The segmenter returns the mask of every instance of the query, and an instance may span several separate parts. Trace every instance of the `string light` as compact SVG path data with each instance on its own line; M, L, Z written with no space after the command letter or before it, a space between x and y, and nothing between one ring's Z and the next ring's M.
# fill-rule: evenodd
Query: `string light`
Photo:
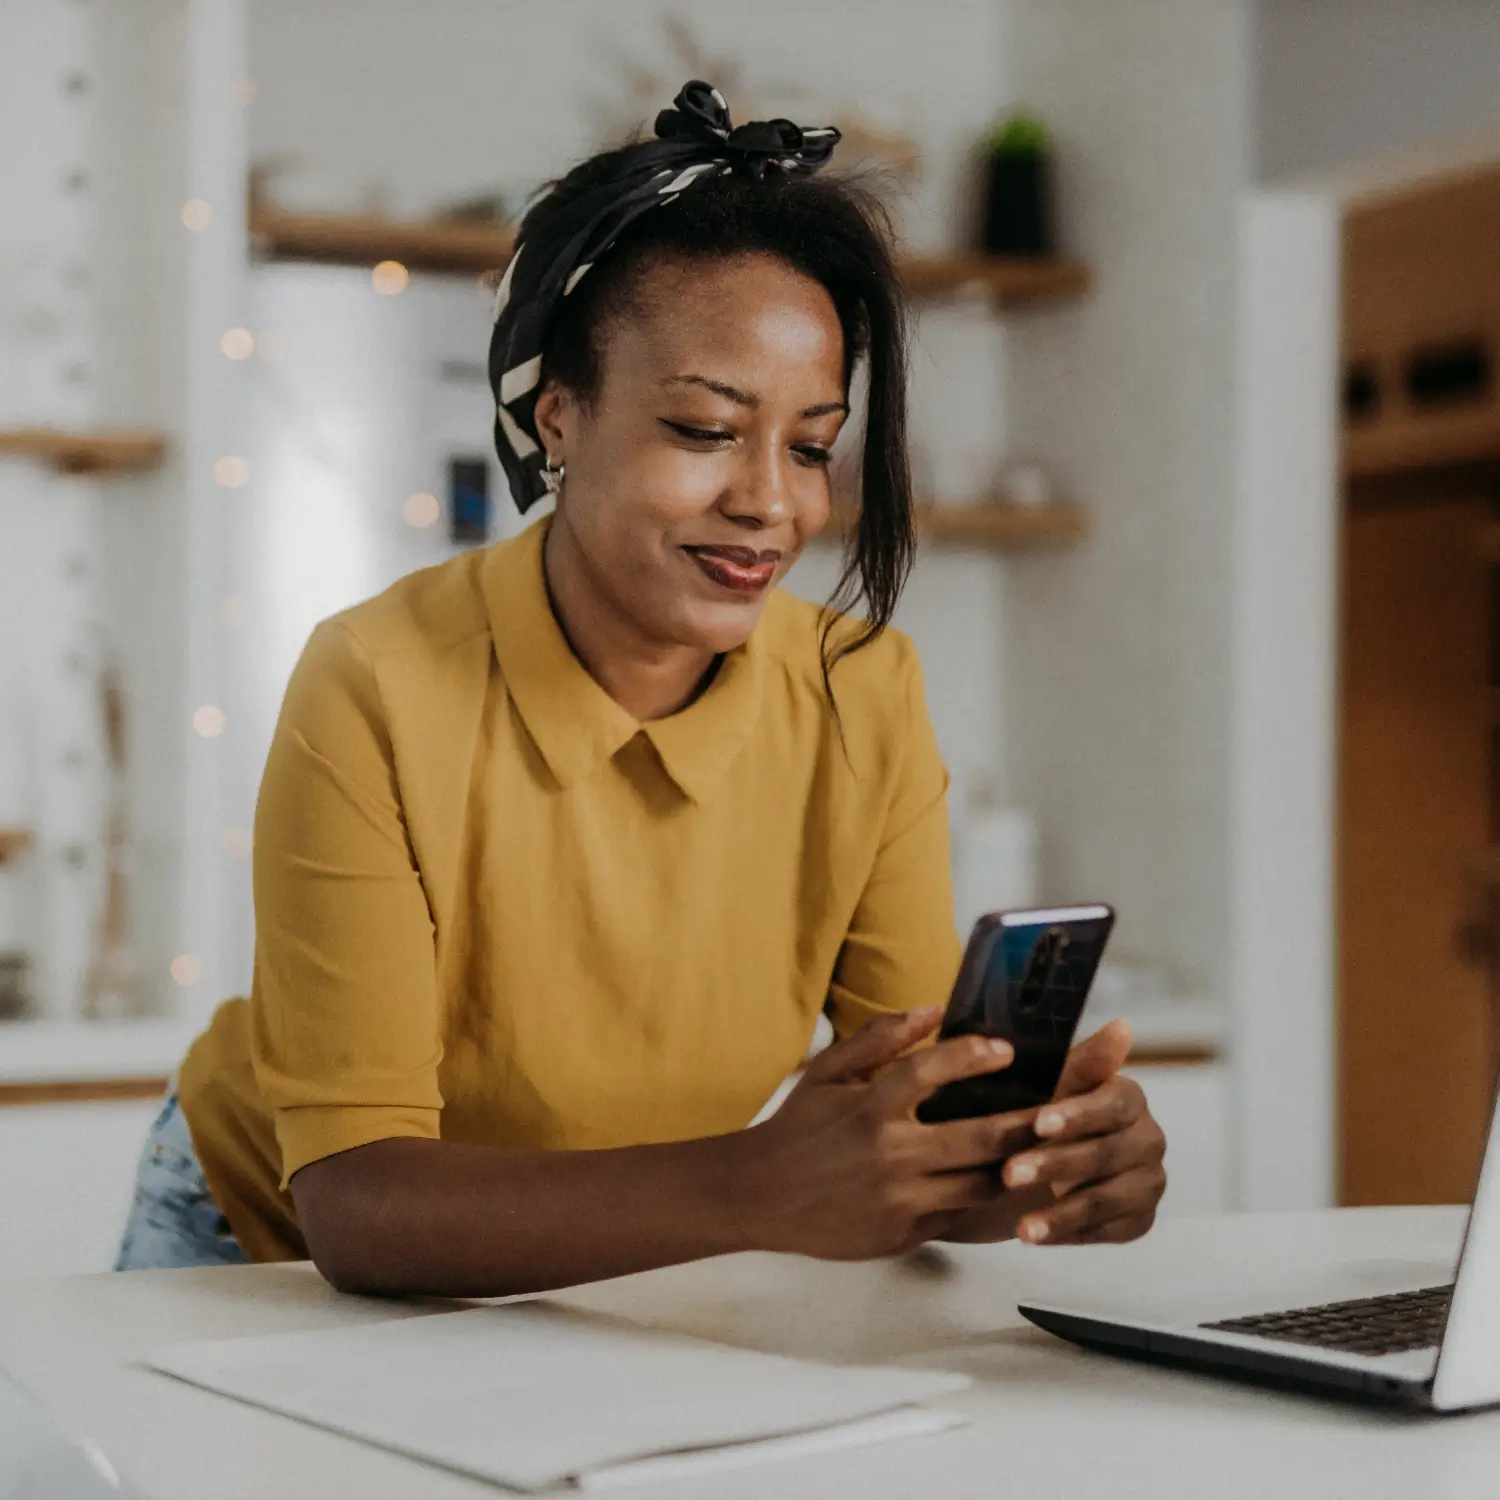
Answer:
M255 350L255 339L251 331L243 327L233 327L226 330L221 337L220 348L225 357L235 362L249 359Z
M186 201L182 206L180 213L181 222L190 232L200 232L208 227L212 219L212 208L207 202L199 198L193 198Z
M392 260L379 261L373 268L371 273L372 285L377 293L387 296L397 295L406 289L409 282L409 274L406 267L398 261Z
M172 960L169 971L174 982L181 987L186 988L196 985L202 979L202 963L196 954L185 953L179 955Z
M408 525L421 530L431 526L439 519L441 508L438 499L431 493L419 492L411 495L403 505L403 515Z
M214 467L214 476L217 483L227 489L234 489L243 486L249 478L249 464L243 457L235 455L226 455L216 461Z
M221 708L215 705L209 704L197 708L192 717L192 728L204 740L212 740L221 736L227 727L227 716Z
M228 858L237 859L247 858L252 854L253 841L251 829L242 826L230 826L223 831L220 841L221 852Z

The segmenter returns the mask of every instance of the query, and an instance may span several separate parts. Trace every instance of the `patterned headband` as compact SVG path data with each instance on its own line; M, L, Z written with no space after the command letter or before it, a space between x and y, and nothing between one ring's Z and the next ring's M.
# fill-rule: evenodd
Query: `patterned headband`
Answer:
M547 330L559 306L595 262L633 222L653 208L670 203L699 179L736 172L759 182L769 172L815 172L828 161L841 136L833 127L803 129L786 119L750 122L734 129L724 97L709 84L694 79L674 99L674 108L661 111L654 125L658 139L626 149L612 178L578 195L538 231L517 246L498 289L489 358L490 378L496 401L495 444L515 502L522 513L549 491L542 477L546 458L535 427L535 405L541 382L542 349Z

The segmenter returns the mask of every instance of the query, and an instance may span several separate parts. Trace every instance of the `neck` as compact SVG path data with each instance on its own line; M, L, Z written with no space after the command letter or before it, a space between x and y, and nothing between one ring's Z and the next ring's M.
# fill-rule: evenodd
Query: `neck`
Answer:
M595 681L625 710L642 722L668 717L684 708L698 695L716 664L716 656L707 650L653 639L619 609L589 564L559 511L550 524L543 552L544 576L553 612L573 653Z

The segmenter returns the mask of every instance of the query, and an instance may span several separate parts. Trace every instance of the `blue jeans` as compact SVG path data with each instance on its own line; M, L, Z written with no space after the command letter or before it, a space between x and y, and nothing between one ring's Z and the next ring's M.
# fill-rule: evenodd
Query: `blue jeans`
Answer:
M248 1259L214 1201L200 1165L174 1088L149 1131L139 1162L134 1196L114 1268L118 1271L183 1268L248 1264Z

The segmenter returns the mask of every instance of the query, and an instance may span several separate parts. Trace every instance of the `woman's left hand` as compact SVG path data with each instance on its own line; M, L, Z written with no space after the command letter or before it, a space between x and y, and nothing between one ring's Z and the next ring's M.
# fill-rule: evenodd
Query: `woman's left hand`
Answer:
M1166 1141L1137 1082L1119 1075L1132 1044L1128 1026L1116 1021L1072 1049L1053 1102L1032 1113L1037 1141L1005 1161L1002 1177L1008 1191L992 1205L969 1211L943 1234L944 1239L974 1242L1016 1237L1026 1242L1051 1245L1124 1242L1140 1237L1151 1227L1167 1181L1163 1166Z

